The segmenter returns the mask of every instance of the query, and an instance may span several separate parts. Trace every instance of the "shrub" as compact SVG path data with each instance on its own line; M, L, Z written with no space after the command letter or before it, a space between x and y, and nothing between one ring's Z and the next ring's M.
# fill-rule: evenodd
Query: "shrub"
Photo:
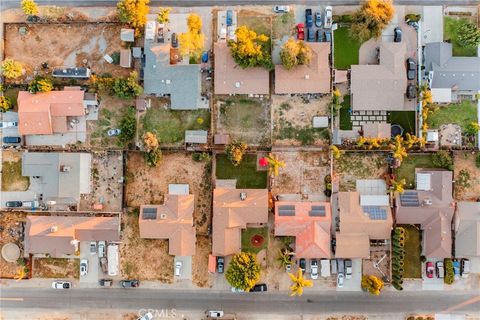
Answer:
M419 14L408 14L406 15L405 16L405 21L411 21L416 22L420 21L421 17L421 15Z
M206 161L204 162L210 161L211 157L209 153L205 152L194 152L196 153L192 153L192 160L193 160L197 162Z
M111 54L112 61L113 59L113 64L118 65L119 65L120 61L120 52L116 51Z
M53 90L53 82L50 78L46 78L38 76L28 84L28 89L31 93L44 92L49 92Z
M445 272L444 279L444 283L449 285L454 283L454 272L453 263L452 259L448 258L447 258L445 259L444 260L444 266Z
M23 71L23 67L21 63L14 60L10 58L6 58L2 63L0 67L3 76L8 79L13 79L17 78L21 76Z
M10 98L4 96L0 96L0 112L5 112L12 108L12 103Z
M475 160L476 167L479 168L480 168L480 153L477 153Z
M112 86L112 89L116 96L122 99L130 99L139 96L143 92L143 88L138 84L138 76L137 72L133 71L128 78L124 79L123 78L115 79Z
M422 255L420 258L421 263L425 263L427 260L426 256Z
M453 169L453 159L451 155L448 151L444 150L440 150L433 155L432 160L433 164L437 167L447 169L452 171Z
M246 144L240 141L233 141L227 145L225 150L228 158L232 163L234 166L238 166L241 162L245 153L247 146Z
M260 266L256 259L256 255L252 253L247 253L244 252L234 255L225 274L226 279L232 287L248 291L251 289L260 278Z
M120 123L119 127L121 131L118 137L119 142L120 142L124 145L130 141L135 137L136 131L136 123L135 110L133 107L129 107L131 108L128 108L127 112L124 116L120 121Z
M351 15L345 14L347 15L342 15L340 18L340 22L345 23L351 23L353 20L353 16Z
M384 286L384 282L380 279L373 275L364 275L366 276L362 276L361 287L369 292L373 295L379 295Z

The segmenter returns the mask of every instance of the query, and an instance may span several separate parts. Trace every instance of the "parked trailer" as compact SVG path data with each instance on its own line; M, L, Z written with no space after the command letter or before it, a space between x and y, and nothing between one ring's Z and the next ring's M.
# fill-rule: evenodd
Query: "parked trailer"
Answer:
M114 276L118 275L119 271L119 246L115 244L109 244L107 248L108 269L108 275L110 276Z

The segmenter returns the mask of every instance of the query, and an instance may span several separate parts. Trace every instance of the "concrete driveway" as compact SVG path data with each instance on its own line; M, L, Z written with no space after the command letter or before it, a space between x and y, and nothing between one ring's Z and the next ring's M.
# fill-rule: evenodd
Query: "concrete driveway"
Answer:
M352 278L350 279L346 279L346 277L344 281L344 285L341 289L337 287L337 291L361 291L362 268L362 259L352 259Z
M422 276L423 280L422 285L422 289L425 290L433 291L438 290L443 290L444 288L444 282L443 278L437 278L436 275L436 271L434 271L434 273L433 278L428 278L426 275L426 263L422 263ZM429 259L427 260L433 262L434 266L436 265L436 261L439 261L436 259Z
M182 266L180 272L180 276L175 276L176 281L177 280L191 280L192 276L192 257L190 256L175 256L173 266L173 267L175 271L175 266L178 261L182 263Z
M1 192L0 195L0 206L4 208L6 207L5 203L8 201L26 201L37 200L37 198L35 192L28 190L26 191L13 191Z
M90 241L81 241L80 244L80 257L79 255L80 260L84 259L88 259L88 273L84 276L80 276L79 281L80 286L85 283L87 286L94 285L98 285L99 275L99 266L98 253L92 254L90 252Z

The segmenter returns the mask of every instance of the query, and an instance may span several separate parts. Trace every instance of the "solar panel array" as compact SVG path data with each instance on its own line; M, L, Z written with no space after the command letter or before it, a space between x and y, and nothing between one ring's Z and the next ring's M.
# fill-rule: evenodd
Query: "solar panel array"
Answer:
M279 216L295 216L295 206L293 205L281 205L278 210Z
M418 197L418 193L415 191L405 191L404 193L400 194L400 201L402 206L407 207L417 207L420 205Z
M387 218L387 213L385 209L377 206L364 206L363 209L364 212L366 212L371 220L386 220Z
M143 208L142 214L142 218L146 220L155 220L157 217L157 208Z
M309 211L309 216L313 216L324 217L326 214L325 206L312 206L311 211Z

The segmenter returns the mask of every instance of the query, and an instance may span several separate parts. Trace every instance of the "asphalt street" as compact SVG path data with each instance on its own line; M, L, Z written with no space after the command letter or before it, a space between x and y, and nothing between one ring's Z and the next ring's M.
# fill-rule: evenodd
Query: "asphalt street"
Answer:
M355 0L281 0L164 0L160 1L152 0L149 5L156 6L175 6L179 7L202 6L217 6L240 5L263 5L286 4L319 5L323 4L338 5L350 5L357 4L361 1ZM35 0L40 5L75 6L115 6L118 0L90 0L86 1L78 0ZM396 0L394 4L401 5L472 5L479 4L480 0ZM0 10L2 10L19 6L20 0L0 0Z
M380 296L376 297L360 292L331 292L305 293L302 297L292 298L286 293L230 293L208 290L194 290L190 291L170 290L134 289L118 289L114 288L88 289L74 288L70 290L61 290L37 288L14 288L2 287L0 291L0 309L7 310L28 310L32 309L69 310L101 309L106 311L119 309L128 310L151 309L165 309L174 308L183 312L206 310L224 310L230 312L237 312L261 314L271 313L296 315L300 314L333 313L390 313L421 312L476 313L480 314L480 297L478 292L467 291L459 292L383 292Z

